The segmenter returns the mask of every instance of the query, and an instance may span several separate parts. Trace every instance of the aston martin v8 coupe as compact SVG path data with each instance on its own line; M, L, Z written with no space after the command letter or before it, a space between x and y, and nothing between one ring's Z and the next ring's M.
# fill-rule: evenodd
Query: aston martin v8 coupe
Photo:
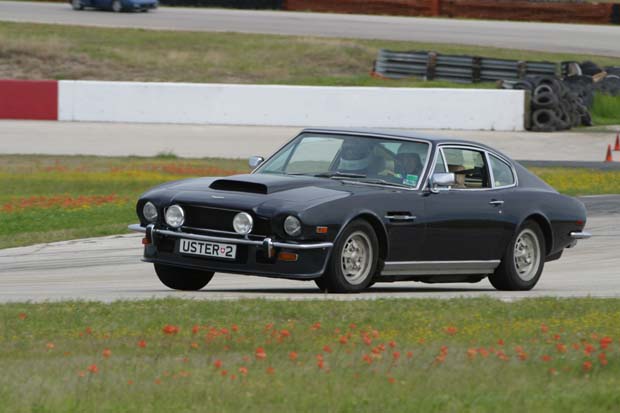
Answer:
M144 233L144 261L152 263L160 280L171 289L198 290L208 284L215 272L232 273L314 281L323 291L343 293L361 292L375 282L416 281L432 283L457 282L475 283L487 277L494 287L501 290L530 290L539 281L545 262L559 259L564 251L591 235L583 231L586 221L586 209L580 201L560 194L509 157L487 146L472 142L395 131L305 129L268 159L253 156L250 160L251 173L220 178L206 177L166 183L144 193L137 202L138 223L129 228Z

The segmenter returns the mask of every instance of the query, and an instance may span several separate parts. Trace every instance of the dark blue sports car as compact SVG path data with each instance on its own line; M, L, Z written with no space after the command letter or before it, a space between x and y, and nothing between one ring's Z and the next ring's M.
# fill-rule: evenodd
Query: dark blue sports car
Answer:
M147 11L151 9L156 9L158 6L158 0L70 0L69 2L74 10L82 10L87 7L107 10L111 10L115 12L128 11Z
M496 150L473 142L390 131L358 131L306 129L265 161L260 157L251 158L252 173L221 178L195 178L163 184L144 193L137 202L138 223L129 228L144 233L144 261L153 263L159 279L171 289L198 290L208 283L215 272L234 273L314 281L322 290L345 293L360 292L374 283L411 280L432 283L457 282L477 282L488 277L493 286L501 290L530 290L539 281L545 262L559 259L565 250L591 235L583 231L586 221L586 210L580 201L560 194L520 165Z

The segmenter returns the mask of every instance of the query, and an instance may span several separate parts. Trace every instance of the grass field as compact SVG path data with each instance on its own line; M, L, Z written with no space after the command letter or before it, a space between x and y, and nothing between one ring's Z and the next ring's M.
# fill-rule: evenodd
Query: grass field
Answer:
M366 40L231 33L185 32L87 27L0 22L0 78L57 79L80 79L142 81L260 83L319 85L349 85L430 86L450 84L446 82L401 81L374 79L368 75L379 48L402 50L434 50L444 53L468 54L525 60L583 60L583 55L538 52L512 49L398 41ZM601 65L620 65L620 59L600 56L590 56Z
M163 182L198 176L217 176L248 172L245 160L206 159L178 159L170 155L152 158L126 157L122 158L82 156L60 156L0 155L0 186L3 190L0 195L0 248L71 239L125 233L127 225L136 221L134 206L138 196L149 188ZM560 191L570 195L620 193L620 171L603 171L582 169L532 168L534 172Z
M167 300L154 301L102 303L0 304L0 410L9 412L156 411L292 411L351 412L355 411L486 412L566 412L616 411L620 405L620 323L620 299L536 299L505 303L489 299L338 301L288 302L249 300L226 302Z

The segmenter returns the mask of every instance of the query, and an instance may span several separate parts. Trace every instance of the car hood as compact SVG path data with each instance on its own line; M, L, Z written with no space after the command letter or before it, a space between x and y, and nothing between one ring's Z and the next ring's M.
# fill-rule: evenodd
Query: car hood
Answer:
M305 176L276 175L268 174L246 174L230 176L223 178L200 178L178 181L163 185L154 190L166 192L170 196L169 203L197 204L217 207L247 210L254 210L257 214L271 215L271 212L286 209L297 211L302 211L323 203L351 196L360 193L381 190L380 188L346 183L338 180Z

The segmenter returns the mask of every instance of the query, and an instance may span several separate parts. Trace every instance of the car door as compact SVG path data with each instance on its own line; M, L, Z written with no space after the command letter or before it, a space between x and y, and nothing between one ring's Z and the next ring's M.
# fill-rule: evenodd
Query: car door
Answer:
M434 172L450 172L456 174L456 184L448 190L443 190L438 193L427 192L425 198L424 215L426 226L424 252L424 261L488 261L501 259L506 243L506 238L511 227L504 213L507 192L511 187L493 189L493 178L486 150L473 146L444 145L439 147Z

